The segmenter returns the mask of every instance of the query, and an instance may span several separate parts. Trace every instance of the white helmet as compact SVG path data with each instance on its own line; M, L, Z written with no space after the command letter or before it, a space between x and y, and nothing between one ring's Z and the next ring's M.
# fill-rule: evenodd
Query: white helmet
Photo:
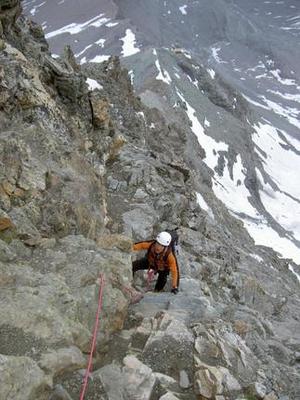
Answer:
M156 241L163 246L169 246L171 242L172 238L170 234L170 233L163 231L158 234L156 238Z

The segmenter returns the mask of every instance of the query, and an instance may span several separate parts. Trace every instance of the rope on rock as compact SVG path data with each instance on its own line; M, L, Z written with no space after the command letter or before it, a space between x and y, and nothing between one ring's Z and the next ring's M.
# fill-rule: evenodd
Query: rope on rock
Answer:
M103 293L104 285L105 281L104 276L101 272L99 278L99 286L98 305L95 320L94 329L92 339L91 348L89 356L88 365L85 374L83 384L81 390L80 396L80 400L84 400L85 393L87 388L88 380L92 366L92 360L97 338L97 334L99 325L99 318L102 308Z

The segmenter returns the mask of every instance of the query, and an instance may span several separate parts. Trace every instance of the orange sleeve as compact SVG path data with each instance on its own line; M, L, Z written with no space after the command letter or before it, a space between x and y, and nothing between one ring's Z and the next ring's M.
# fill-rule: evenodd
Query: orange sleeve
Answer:
M144 242L139 242L134 244L132 250L133 248L133 251L145 250L149 249L149 248L153 242L154 241L142 241Z
M167 260L171 273L172 281L172 288L178 288L179 286L179 270L177 260L174 254L172 253L170 253Z

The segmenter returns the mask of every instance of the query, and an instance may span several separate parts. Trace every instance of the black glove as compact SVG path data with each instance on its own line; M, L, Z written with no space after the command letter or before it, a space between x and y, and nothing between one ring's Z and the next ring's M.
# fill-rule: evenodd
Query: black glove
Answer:
M172 288L171 292L176 295L178 292L178 288Z

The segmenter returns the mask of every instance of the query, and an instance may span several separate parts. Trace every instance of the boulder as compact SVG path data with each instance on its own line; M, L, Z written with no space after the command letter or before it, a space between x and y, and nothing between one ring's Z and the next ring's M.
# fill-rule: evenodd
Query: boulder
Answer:
M93 377L100 379L103 384L103 386L109 400L130 400L134 399L145 400L150 400L156 381L155 375L151 372L153 371L134 356L129 355L124 358L123 362L124 366L122 368L115 364L108 365L93 373Z
M17 357L0 355L0 398L4 400L31 400L35 398L38 392L50 387L51 381L46 377L44 373L33 360L27 357Z
M154 387L156 380L153 374L151 369L140 361L134 356L126 356L123 361L124 362L124 366L122 370L124 376L125 384L125 393L124 400L130 400L136 398L143 400L150 400Z
M180 371L185 370L188 376L191 380L193 367L193 352L194 336L188 329L185 324L171 316L165 312L161 312L156 315L152 322L152 331L150 336L147 341L142 354L144 362L157 372L165 374L177 379L180 374Z
M52 350L46 353L42 354L39 363L39 367L49 374L54 375L60 374L62 372L66 372L85 367L86 360L82 353L79 349L74 346L70 346L72 347L57 349L59 350Z
M229 370L223 367L212 367L202 364L202 368L196 372L195 377L195 389L196 393L201 395L209 399L213 399L215 395L225 395L227 394L231 396L242 390L242 388L238 381L233 377Z

